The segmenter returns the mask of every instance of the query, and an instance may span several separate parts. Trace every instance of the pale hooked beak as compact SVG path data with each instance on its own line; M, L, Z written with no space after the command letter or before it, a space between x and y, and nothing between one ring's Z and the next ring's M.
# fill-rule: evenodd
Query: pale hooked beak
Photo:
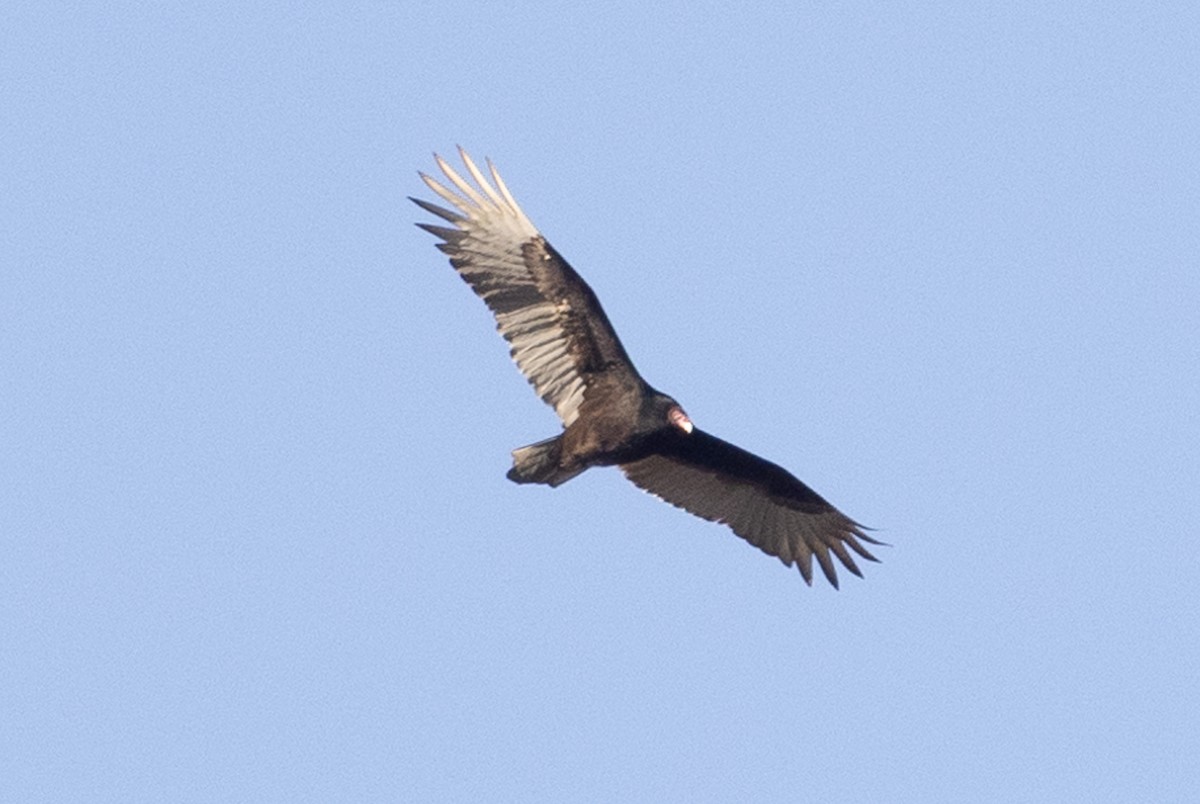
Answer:
M678 405L671 408L668 414L668 421L673 425L677 427L687 434L691 434L694 428L693 424L685 412Z

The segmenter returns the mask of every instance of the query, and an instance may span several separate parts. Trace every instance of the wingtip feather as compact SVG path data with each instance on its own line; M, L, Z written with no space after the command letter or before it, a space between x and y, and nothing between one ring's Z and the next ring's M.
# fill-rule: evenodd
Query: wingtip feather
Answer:
M444 159L437 157L439 167L448 179L479 208L486 208L488 203L478 190L467 181Z
M409 196L409 200L411 201L427 212L450 222L458 224L466 219L464 217L452 211L421 199Z
M853 559L847 551L844 543L840 541L834 541L830 546L831 549L845 568L858 577L862 578L863 576L860 570Z
M458 146L459 153L468 171L478 186L488 197L492 204L499 208L504 206L504 201L488 181L467 152L460 146Z
M801 556L797 557L796 561L796 565L805 583L810 587L813 585L812 556L810 552L806 552Z
M835 568L829 556L828 550L824 549L817 549L814 553L822 572L828 581L835 589L839 588L839 583Z

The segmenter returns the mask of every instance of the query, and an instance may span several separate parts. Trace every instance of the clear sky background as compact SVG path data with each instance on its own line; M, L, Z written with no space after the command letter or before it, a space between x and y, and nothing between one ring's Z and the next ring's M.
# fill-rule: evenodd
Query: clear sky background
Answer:
M732 4L381 3L316 7L5 5L0 24L0 801L1185 801L1200 787L1200 458L1200 15L1194 3ZM429 219L404 198L428 193L415 175L457 144L495 160L533 220L594 287L644 376L682 402L698 425L784 465L892 545L839 591L815 585L728 533L640 493L613 470L595 470L556 490L508 483L509 449L555 434L559 424L510 363L489 315L413 221Z

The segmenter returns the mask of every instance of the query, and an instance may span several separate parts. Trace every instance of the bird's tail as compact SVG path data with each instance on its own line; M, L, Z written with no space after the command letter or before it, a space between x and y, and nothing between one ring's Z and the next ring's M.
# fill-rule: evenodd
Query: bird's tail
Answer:
M549 439L516 449L512 452L513 466L507 474L508 479L519 484L538 483L555 487L571 479L582 472L587 467L575 468L562 468L559 464L561 453L561 436Z

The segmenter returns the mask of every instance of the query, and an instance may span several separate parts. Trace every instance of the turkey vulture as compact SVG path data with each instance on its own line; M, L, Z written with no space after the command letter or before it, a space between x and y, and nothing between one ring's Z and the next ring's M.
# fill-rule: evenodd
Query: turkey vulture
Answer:
M513 360L543 400L555 409L565 428L558 436L514 450L510 481L558 486L593 466L617 465L636 486L697 516L727 525L739 536L790 566L795 563L807 584L812 584L814 555L825 577L836 589L838 580L831 553L853 574L862 576L847 547L863 559L878 561L861 543L882 544L785 469L696 428L676 400L652 388L637 372L591 288L555 250L524 213L489 160L490 181L461 147L459 151L473 185L435 153L435 159L449 185L421 172L424 183L454 209L413 198L409 200L452 226L419 223L420 227L441 239L438 248L493 313L500 333L510 344Z

